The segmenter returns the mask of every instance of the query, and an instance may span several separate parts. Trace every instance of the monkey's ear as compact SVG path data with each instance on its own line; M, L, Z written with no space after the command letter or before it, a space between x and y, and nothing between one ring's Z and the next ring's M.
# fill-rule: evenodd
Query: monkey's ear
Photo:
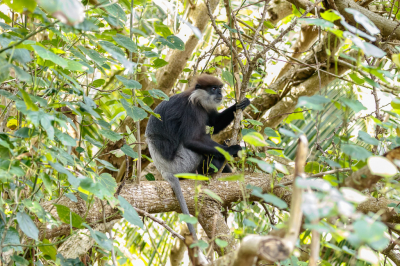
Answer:
M195 87L195 89L201 89L203 87L199 84L196 84Z

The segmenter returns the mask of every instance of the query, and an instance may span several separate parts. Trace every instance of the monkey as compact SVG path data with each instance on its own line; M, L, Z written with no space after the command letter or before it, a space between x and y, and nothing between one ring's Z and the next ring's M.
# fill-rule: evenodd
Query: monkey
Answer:
M160 120L154 116L150 117L146 128L145 135L151 157L157 169L165 180L169 183L179 203L182 213L189 215L188 207L184 198L178 178L173 175L180 173L195 173L208 157L212 157L212 163L217 166L222 167L224 160L224 156L214 147L220 147L235 157L242 148L239 144L230 146L222 145L212 140L209 134L206 133L206 125L214 127L214 133L216 134L228 126L234 120L234 112L239 109L244 109L251 103L247 98L219 113L216 108L221 104L223 99L222 92L223 82L211 75L203 74L196 78L187 91L174 95L167 101L161 102L153 111L160 115ZM192 224L188 224L189 231L193 236L196 241L197 239L194 228ZM227 171L231 171L228 165Z

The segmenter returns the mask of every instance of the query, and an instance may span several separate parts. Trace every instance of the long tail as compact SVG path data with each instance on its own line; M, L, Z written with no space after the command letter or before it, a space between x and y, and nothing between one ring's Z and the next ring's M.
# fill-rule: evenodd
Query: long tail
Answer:
M185 199L184 199L180 184L179 179L174 176L173 174L169 173L164 173L163 178L164 176L164 179L168 181L168 182L172 188L178 201L183 214L185 214L190 215ZM195 241L197 241L197 238L195 230L192 224L187 223L188 228L190 232L194 238Z

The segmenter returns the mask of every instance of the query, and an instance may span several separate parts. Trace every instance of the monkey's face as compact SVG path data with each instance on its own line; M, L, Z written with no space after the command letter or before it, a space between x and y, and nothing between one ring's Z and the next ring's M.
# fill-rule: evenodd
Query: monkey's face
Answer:
M224 86L211 86L205 89L201 88L197 89L195 89L192 93L189 98L193 103L199 103L202 107L208 111L210 111L217 108L222 102L223 98L221 88Z
M211 99L217 103L218 105L222 103L223 96L222 95L222 86L213 86L208 89L208 94L209 94Z

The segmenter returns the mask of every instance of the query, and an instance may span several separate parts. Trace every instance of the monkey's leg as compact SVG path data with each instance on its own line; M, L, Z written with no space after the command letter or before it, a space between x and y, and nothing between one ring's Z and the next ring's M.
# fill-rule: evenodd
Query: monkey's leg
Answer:
M172 173L164 173L164 178L170 185L175 194L176 197L178 201L183 214L185 214L190 215L185 199L184 199L180 184L179 179L175 177ZM197 237L195 231L195 230L192 224L187 223L188 228L190 232L194 238L195 241L197 241Z

